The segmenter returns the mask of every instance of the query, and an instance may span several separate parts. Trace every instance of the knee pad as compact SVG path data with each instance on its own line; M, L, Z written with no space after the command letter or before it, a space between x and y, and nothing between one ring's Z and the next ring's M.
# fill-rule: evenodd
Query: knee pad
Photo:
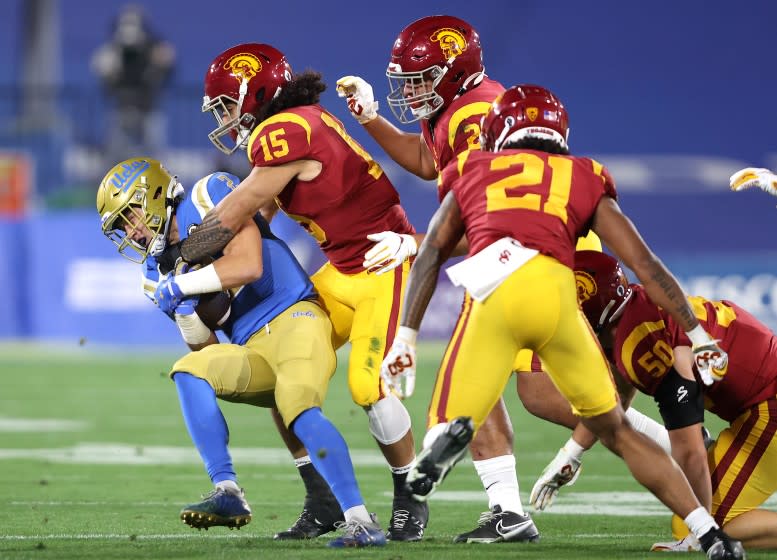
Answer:
M395 395L389 394L388 396L376 402L371 406L366 409L369 420L369 427L370 431L376 440L385 445L390 445L402 439L411 428L411 418L405 407Z

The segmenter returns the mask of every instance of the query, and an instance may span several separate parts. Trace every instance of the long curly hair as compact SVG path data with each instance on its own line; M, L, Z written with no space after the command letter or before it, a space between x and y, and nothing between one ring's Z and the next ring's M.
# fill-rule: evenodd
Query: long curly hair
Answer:
M294 76L292 80L285 85L278 96L272 100L265 108L261 116L260 121L268 118L282 111L293 107L317 104L319 101L321 93L326 90L327 85L323 82L321 73L310 70L306 70L301 73Z

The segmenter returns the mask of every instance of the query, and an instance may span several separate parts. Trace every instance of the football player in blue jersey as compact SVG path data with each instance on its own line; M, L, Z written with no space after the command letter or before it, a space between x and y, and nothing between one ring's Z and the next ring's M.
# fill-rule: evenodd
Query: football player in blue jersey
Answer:
M183 269L174 275L160 276L154 259L168 243L183 240L197 227L203 216L240 182L234 175L217 172L198 180L187 197L178 181L157 160L136 158L119 163L106 174L98 189L97 204L103 231L117 246L121 255L144 264L144 291L165 312L174 319L191 351L172 366L170 375L175 384L186 425L216 488L203 501L184 507L180 518L191 527L202 528L219 525L238 528L251 520L251 511L240 488L228 449L228 428L216 399L277 408L284 423L304 444L314 466L330 486L344 514L344 534L328 543L333 547L383 545L387 541L376 519L367 511L358 486L346 442L335 426L322 414L321 407L337 363L331 342L331 323L319 305L312 283L284 242L273 235L261 215L247 221L212 263L197 270ZM195 311L201 295L226 291L232 292L231 310L219 325L231 342L222 344Z

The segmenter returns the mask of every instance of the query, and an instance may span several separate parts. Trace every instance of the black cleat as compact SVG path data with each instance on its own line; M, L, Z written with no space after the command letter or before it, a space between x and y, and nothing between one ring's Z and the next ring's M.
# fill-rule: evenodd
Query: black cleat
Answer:
M528 514L523 515L510 511L504 511L497 505L491 510L481 514L477 527L471 531L459 535L454 539L454 543L483 543L488 544L502 542L537 542L540 537L539 531L531 518Z
M709 531L700 537L699 541L709 560L744 560L746 556L744 549L740 541L733 539L720 529L718 528Z
M474 426L470 417L458 417L451 421L445 431L433 442L431 446L420 453L414 466L407 475L406 489L413 499L419 502L424 502L430 497L449 472L467 451L467 446L474 436Z
M336 530L337 524L344 521L343 515L337 502L333 504L326 504L312 503L306 500L305 506L294 524L288 530L279 532L274 535L274 540L299 540L312 539Z
M424 532L428 522L429 514L428 504L424 502L417 502L413 500L408 496L395 496L392 507L392 515L386 535L386 539L397 542L416 542L422 540Z

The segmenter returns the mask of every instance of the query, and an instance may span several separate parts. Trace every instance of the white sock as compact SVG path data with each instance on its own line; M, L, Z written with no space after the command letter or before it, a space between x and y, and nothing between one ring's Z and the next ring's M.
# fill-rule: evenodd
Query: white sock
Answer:
M411 470L415 463L415 458L412 462L405 466L399 467L394 467L389 465L391 470L392 474L396 474L398 475L407 473Z
M703 507L699 507L691 512L684 520L689 529L694 535L698 539L712 529L720 527L718 525L708 511Z
M565 443L563 447L571 457L580 460L580 457L585 453L586 449L581 446L571 437L566 443Z
M521 501L516 471L516 461L514 455L510 454L479 461L472 461L487 493L489 500L489 510L498 504L503 511L511 511L523 515L524 511Z
M215 484L215 488L221 488L225 490L230 490L240 492L240 488L236 481L232 480L223 480Z
M654 441L660 446L669 454L671 454L671 448L670 441L667 430L660 424L637 410L630 407L626 410L625 415L635 430L645 435Z
M308 454L304 456L299 458L295 458L294 461L295 467L299 468L311 463L312 462Z
M348 509L344 512L344 517L346 522L357 521L364 523L372 523L371 517L364 504L356 506L354 506Z

